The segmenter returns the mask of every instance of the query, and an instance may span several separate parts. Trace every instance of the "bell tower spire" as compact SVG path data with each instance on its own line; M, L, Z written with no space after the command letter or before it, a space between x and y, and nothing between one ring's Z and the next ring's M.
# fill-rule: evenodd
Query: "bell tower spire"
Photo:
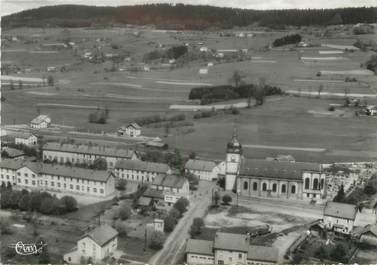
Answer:
M235 187L241 161L242 150L242 146L238 140L236 127L234 128L232 137L230 141L229 141L227 145L226 158L226 166L225 185L225 189L228 190L233 190Z

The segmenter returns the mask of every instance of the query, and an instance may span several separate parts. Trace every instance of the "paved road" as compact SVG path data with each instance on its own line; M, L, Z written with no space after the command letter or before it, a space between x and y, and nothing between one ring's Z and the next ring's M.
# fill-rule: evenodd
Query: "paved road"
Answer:
M149 264L154 265L170 265L177 264L181 257L184 252L186 241L189 237L189 230L194 218L199 217L203 217L210 203L210 198L202 196L199 196L193 200L192 200L190 209L187 211L174 230L169 236L165 242L163 249L150 258Z

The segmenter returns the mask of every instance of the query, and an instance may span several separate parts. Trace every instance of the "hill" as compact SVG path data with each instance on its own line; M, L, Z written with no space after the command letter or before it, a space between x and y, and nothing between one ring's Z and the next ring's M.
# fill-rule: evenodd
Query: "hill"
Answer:
M377 8L373 7L332 9L306 10L290 9L292 10L256 10L225 8L210 6L199 6L178 4L173 6L168 4L152 4L150 5L122 6L118 7L101 7L77 5L67 5L49 6L28 10L18 13L6 16L2 18L2 24L3 28L9 28L26 26L37 27L84 27L105 26L130 24L139 25L153 25L157 28L172 29L203 29L213 27L225 29L235 26L246 26L256 23L261 26L267 26L273 28L280 28L289 25L297 26L364 23L377 23Z

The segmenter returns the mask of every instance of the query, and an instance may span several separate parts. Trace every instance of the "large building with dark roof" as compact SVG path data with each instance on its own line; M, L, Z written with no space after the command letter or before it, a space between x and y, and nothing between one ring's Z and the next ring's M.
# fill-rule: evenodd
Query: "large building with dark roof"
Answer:
M222 264L220 265L241 264L249 265L256 264L274 264L278 263L278 248L255 245L250 244L250 235L219 232L216 232L214 241L193 239L189 239L186 246L186 262L189 264L215 264L213 265Z
M137 155L134 150L111 147L94 145L74 144L63 144L55 142L50 142L43 146L43 160L55 161L59 163L84 164L92 164L95 160L99 158L103 158L106 160L108 168L113 168L118 160L126 159L133 160L138 159Z
M227 147L226 172L226 190L235 190L240 196L259 197L268 197L292 199L310 199L318 200L323 199L326 195L326 176L320 164L314 163L295 162L270 160L252 159L248 159L242 156L242 146L234 135Z
M335 231L336 232L344 234L349 234L352 232L354 225L357 213L358 213L357 207L356 205L336 202L327 202L324 209L323 218L323 223L326 229Z

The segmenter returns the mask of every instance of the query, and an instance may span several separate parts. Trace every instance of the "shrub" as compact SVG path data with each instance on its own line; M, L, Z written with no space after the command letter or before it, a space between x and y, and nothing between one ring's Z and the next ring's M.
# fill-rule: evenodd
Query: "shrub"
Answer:
M127 228L125 224L121 221L117 221L115 224L115 228L119 234L120 237L126 237L127 235Z
M65 196L60 199L61 204L64 208L64 211L69 212L71 212L77 210L77 203L76 199L71 196Z
M327 249L323 246L322 246L318 248L315 252L314 256L318 258L322 261L325 259L327 259L329 255Z
M186 211L189 204L189 202L186 198L182 197L174 204L174 208L178 210L179 211L181 215Z
M226 205L230 205L228 204L232 201L232 197L230 195L226 194L222 197L223 203Z
M203 225L204 227L204 222L202 218L195 218L193 221L193 222L190 229L190 235L193 237L200 234L202 230Z
M3 235L8 235L12 234L11 226L9 222L5 219L1 218L0 221L0 234Z
M164 218L164 231L167 232L171 232L173 231L176 224L176 220L173 216L169 215Z
M156 232L153 232L150 240L150 248L155 249L153 250L158 250L162 249L164 242L165 238L163 233L158 231L154 231Z
M347 255L347 251L343 245L344 244L338 243L332 250L330 254L330 257L335 261L344 263L348 263Z
M328 111L335 111L335 107L331 105L331 106L328 107Z
M131 213L131 208L127 206L124 206L120 209L119 214L119 218L122 220L126 220L131 216L132 212Z
M297 34L291 34L293 35L288 35L278 39L275 39L274 43L273 41L273 46L276 47L277 47L290 44L295 44L299 43L302 39L301 35Z

